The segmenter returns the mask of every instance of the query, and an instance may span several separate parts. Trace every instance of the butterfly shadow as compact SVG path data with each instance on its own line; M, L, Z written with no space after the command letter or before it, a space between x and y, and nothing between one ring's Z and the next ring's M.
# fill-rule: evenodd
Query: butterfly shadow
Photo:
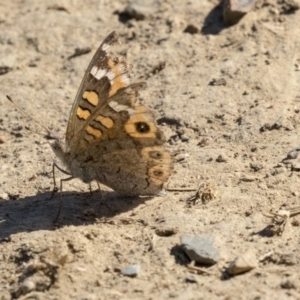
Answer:
M60 208L60 196L58 193L50 200L51 194L50 192L38 194L34 196L29 196L15 200L4 200L0 199L0 242L9 241L11 235L16 233L43 230L54 230L60 227L69 225L78 226L86 224L96 223L100 218L110 218L124 212L132 210L152 197L125 197L113 192L102 192L102 198L98 191L93 193L87 192L80 193L74 192L62 192L62 206L57 220L55 220Z

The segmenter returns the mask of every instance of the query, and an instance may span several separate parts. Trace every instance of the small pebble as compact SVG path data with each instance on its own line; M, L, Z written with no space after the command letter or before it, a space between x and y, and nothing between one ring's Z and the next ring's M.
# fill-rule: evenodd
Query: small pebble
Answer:
M281 288L286 289L295 289L296 287L295 282L292 281L292 280L286 279L288 280L284 281L280 284Z
M300 172L298 171L300 171L300 163L293 163L292 166L292 171Z
M219 155L216 160L218 162L227 162L228 160L228 158L224 155Z
M128 4L124 11L129 17L139 20L144 20L147 16L152 15L157 11L157 4L152 0L135 0Z
M209 84L209 85L214 86L226 86L227 84L226 80L223 78L220 78L216 79L212 79L210 83Z
M288 122L285 126L285 130L290 131L294 130L295 129L292 123Z
M200 28L196 25L194 24L190 24L185 28L184 32L192 34L196 34L200 32Z
M162 236L166 237L171 236L177 233L178 231L178 229L176 228L166 227L162 227L164 228L157 228L155 231L156 235L161 236Z
M85 210L84 208L83 215L86 216L96 216L96 212L94 208L86 208Z
M292 149L294 150L289 151L287 155L287 159L296 159L298 156L298 151L296 149Z
M193 261L198 263L207 264L214 264L220 260L220 255L218 250L214 246L214 237L207 235L195 235L185 234L181 236L181 242L183 249L192 262Z
M0 75L3 75L11 71L13 69L7 66L0 66Z
M227 25L233 25L239 22L242 17L251 10L255 0L224 0L223 3L223 15L224 23Z
M199 277L194 275L195 274L188 274L185 279L186 282L189 283L199 283Z
M7 193L4 193L0 194L0 199L7 200L11 199L10 198L8 194Z
M263 164L257 163L250 163L250 165L251 169L252 169L256 172L257 172L264 168Z
M258 261L254 252L250 249L244 253L238 256L232 261L227 269L227 272L232 275L240 274L251 270L257 267L258 267Z
M26 278L21 285L18 292L20 293L20 295L29 293L30 292L34 290L35 290L36 286L35 282L28 278Z
M247 182L251 182L255 181L257 177L249 175L248 176L244 175L243 174L240 178L240 181Z
M186 135L184 134L180 136L181 141L184 142L188 142L190 138Z
M276 167L278 168L274 168L271 172L271 175L275 176L276 175L283 173L286 171L285 167Z
M140 265L129 265L121 269L121 273L126 276L131 277L136 277L139 273L141 268Z

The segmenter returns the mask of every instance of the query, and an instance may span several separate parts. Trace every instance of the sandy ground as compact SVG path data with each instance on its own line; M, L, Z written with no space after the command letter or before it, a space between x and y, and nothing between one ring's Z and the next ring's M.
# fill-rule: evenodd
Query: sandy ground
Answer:
M281 236L270 236L267 227L271 222L262 214L282 207L287 210L300 205L300 159L285 159L289 151L299 147L300 71L300 10L293 11L288 0L258 0L253 10L234 26L225 29L222 23L222 13L217 0L189 1L152 1L156 8L149 11L144 20L129 19L123 12L129 1L46 1L1 1L0 6L0 75L1 94L0 129L0 240L0 299L286 299L300 299L300 273L299 230L300 216L293 217ZM113 30L118 32L123 41L120 51L132 65L135 81L147 80L148 88L141 96L141 101L156 112L158 122L168 138L168 146L175 156L175 171L168 184L169 188L196 188L201 184L211 184L213 199L203 204L201 199L194 205L186 202L195 191L168 191L165 196L149 198L124 198L104 187L102 200L95 183L91 194L87 185L76 179L64 184L63 205L58 224L53 223L60 204L58 195L49 200L53 186L51 170L55 157L44 134L44 130L22 114L4 97L8 94L30 115L49 128L64 133L70 109L86 67L103 38ZM212 267L198 266L208 272L192 273L187 267L189 261L180 246L180 236L185 233L210 235L222 259ZM241 275L229 276L225 270L233 259L250 248L258 259L265 255L256 268ZM138 264L142 268L136 278L123 276L119 270L130 264ZM89 53L69 59L76 48L91 48ZM174 234L167 237L157 235L157 230L172 229ZM185 32L187 25L193 25L199 32L195 34ZM65 175L57 173L58 180Z

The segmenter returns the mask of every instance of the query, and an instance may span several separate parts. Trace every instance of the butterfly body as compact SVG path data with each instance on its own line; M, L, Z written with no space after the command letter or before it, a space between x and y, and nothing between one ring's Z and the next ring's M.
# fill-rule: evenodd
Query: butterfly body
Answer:
M72 176L79 178L84 182L88 183L95 180L108 186L123 195L151 195L159 193L172 172L172 156L164 147L165 139L163 132L157 127L153 112L143 105L137 104L138 92L146 87L146 83L131 83L129 67L123 57L111 58L106 51L118 41L118 36L113 32L101 43L86 72L78 92L70 114L65 140L56 140L52 147L57 156L61 159Z

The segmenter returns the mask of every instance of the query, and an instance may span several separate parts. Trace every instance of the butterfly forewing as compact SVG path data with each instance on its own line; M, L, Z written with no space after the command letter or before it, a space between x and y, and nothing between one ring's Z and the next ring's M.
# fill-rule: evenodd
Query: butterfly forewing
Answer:
M113 59L108 54L108 49L113 46L119 43L119 37L114 31L108 35L97 50L88 67L81 83L71 110L66 136L67 141L71 141L78 131L88 123L96 109L106 104L108 100L116 91L116 87L127 87L130 83L130 78L129 69L124 59L118 58ZM112 90L112 86L114 86L114 90Z

